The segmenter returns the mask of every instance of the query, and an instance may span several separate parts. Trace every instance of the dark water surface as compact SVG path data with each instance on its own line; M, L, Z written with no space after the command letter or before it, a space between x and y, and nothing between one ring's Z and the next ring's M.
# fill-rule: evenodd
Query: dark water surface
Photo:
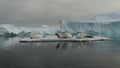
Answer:
M110 41L101 41L83 42L45 42L27 43L20 43L18 42L18 38L0 38L0 68L120 68L120 42Z

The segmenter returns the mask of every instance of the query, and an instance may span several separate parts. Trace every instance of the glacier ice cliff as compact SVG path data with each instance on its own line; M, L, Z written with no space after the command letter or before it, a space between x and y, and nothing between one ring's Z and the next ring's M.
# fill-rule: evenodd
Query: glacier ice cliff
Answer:
M119 38L120 40L120 21L108 22L101 22L95 21L97 22L93 21L95 22L90 21L92 22L68 22L65 20L61 20L60 25L61 32L62 31L68 31L72 33L82 32L85 33L92 35L103 36L103 37L107 37L118 40Z
M118 13L111 13L109 14L97 14L96 17L96 21L91 21L85 22L79 21L81 22L69 21L69 22L65 20L61 20L60 23L60 28L58 27L54 28L56 27L52 27L50 26L44 25L40 27L35 28L25 27L17 27L11 24L1 24L0 27L0 36L6 36L10 37L8 36L12 37L17 36L22 37L26 37L30 36L31 32L33 34L41 34L45 35L50 34L55 34L55 32L60 31L67 31L73 33L73 34L79 32L88 33L86 34L101 36L112 38L117 40L119 39L120 41L120 14Z
M39 33L44 35L49 34L53 34L59 30L59 28L49 27L51 26L44 25L41 27L34 28L24 27L17 27L13 25L9 24L1 24L0 27L0 36L8 36L12 37L17 36L23 37L26 36L30 36L30 33Z

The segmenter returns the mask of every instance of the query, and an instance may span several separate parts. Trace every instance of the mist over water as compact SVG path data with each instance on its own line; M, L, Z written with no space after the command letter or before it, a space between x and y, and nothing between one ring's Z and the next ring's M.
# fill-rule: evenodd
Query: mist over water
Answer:
M3 68L119 68L120 66L120 47L120 43L115 41L100 41L82 42L45 42L21 43L17 40L19 40L19 38L6 38L2 37L1 39L0 37L0 67Z

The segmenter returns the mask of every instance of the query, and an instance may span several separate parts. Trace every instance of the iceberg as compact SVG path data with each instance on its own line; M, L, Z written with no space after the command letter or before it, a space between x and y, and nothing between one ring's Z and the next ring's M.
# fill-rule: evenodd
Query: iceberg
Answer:
M14 27L16 26L7 24L3 24L1 25L0 26L0 35L5 35L7 33L12 33L16 34L19 33L19 30Z
M67 31L72 33L75 34L79 32L82 33L86 33L92 35L101 36L110 38L118 40L119 38L120 40L120 21L110 22L97 22L99 21L94 22L96 21L92 22L93 21L87 22L68 22L65 20L61 20L60 25L61 32L62 31Z
M11 36L9 37L14 36L12 37L16 36L25 37L26 36L30 36L30 33L36 33L34 32L39 33L44 35L51 34L55 34L55 31L56 33L59 29L60 28L49 27L51 26L44 25L41 27L34 28L24 27L17 27L11 24L1 24L0 27L0 36Z

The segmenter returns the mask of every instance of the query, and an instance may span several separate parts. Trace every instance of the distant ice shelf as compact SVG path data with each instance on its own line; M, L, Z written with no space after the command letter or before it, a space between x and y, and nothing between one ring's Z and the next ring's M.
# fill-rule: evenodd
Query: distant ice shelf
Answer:
M113 21L111 22L116 21L120 21L120 13L106 13L108 14L102 13L104 14L97 14L95 18L96 18L96 21L107 21L105 22L110 21L108 22Z

